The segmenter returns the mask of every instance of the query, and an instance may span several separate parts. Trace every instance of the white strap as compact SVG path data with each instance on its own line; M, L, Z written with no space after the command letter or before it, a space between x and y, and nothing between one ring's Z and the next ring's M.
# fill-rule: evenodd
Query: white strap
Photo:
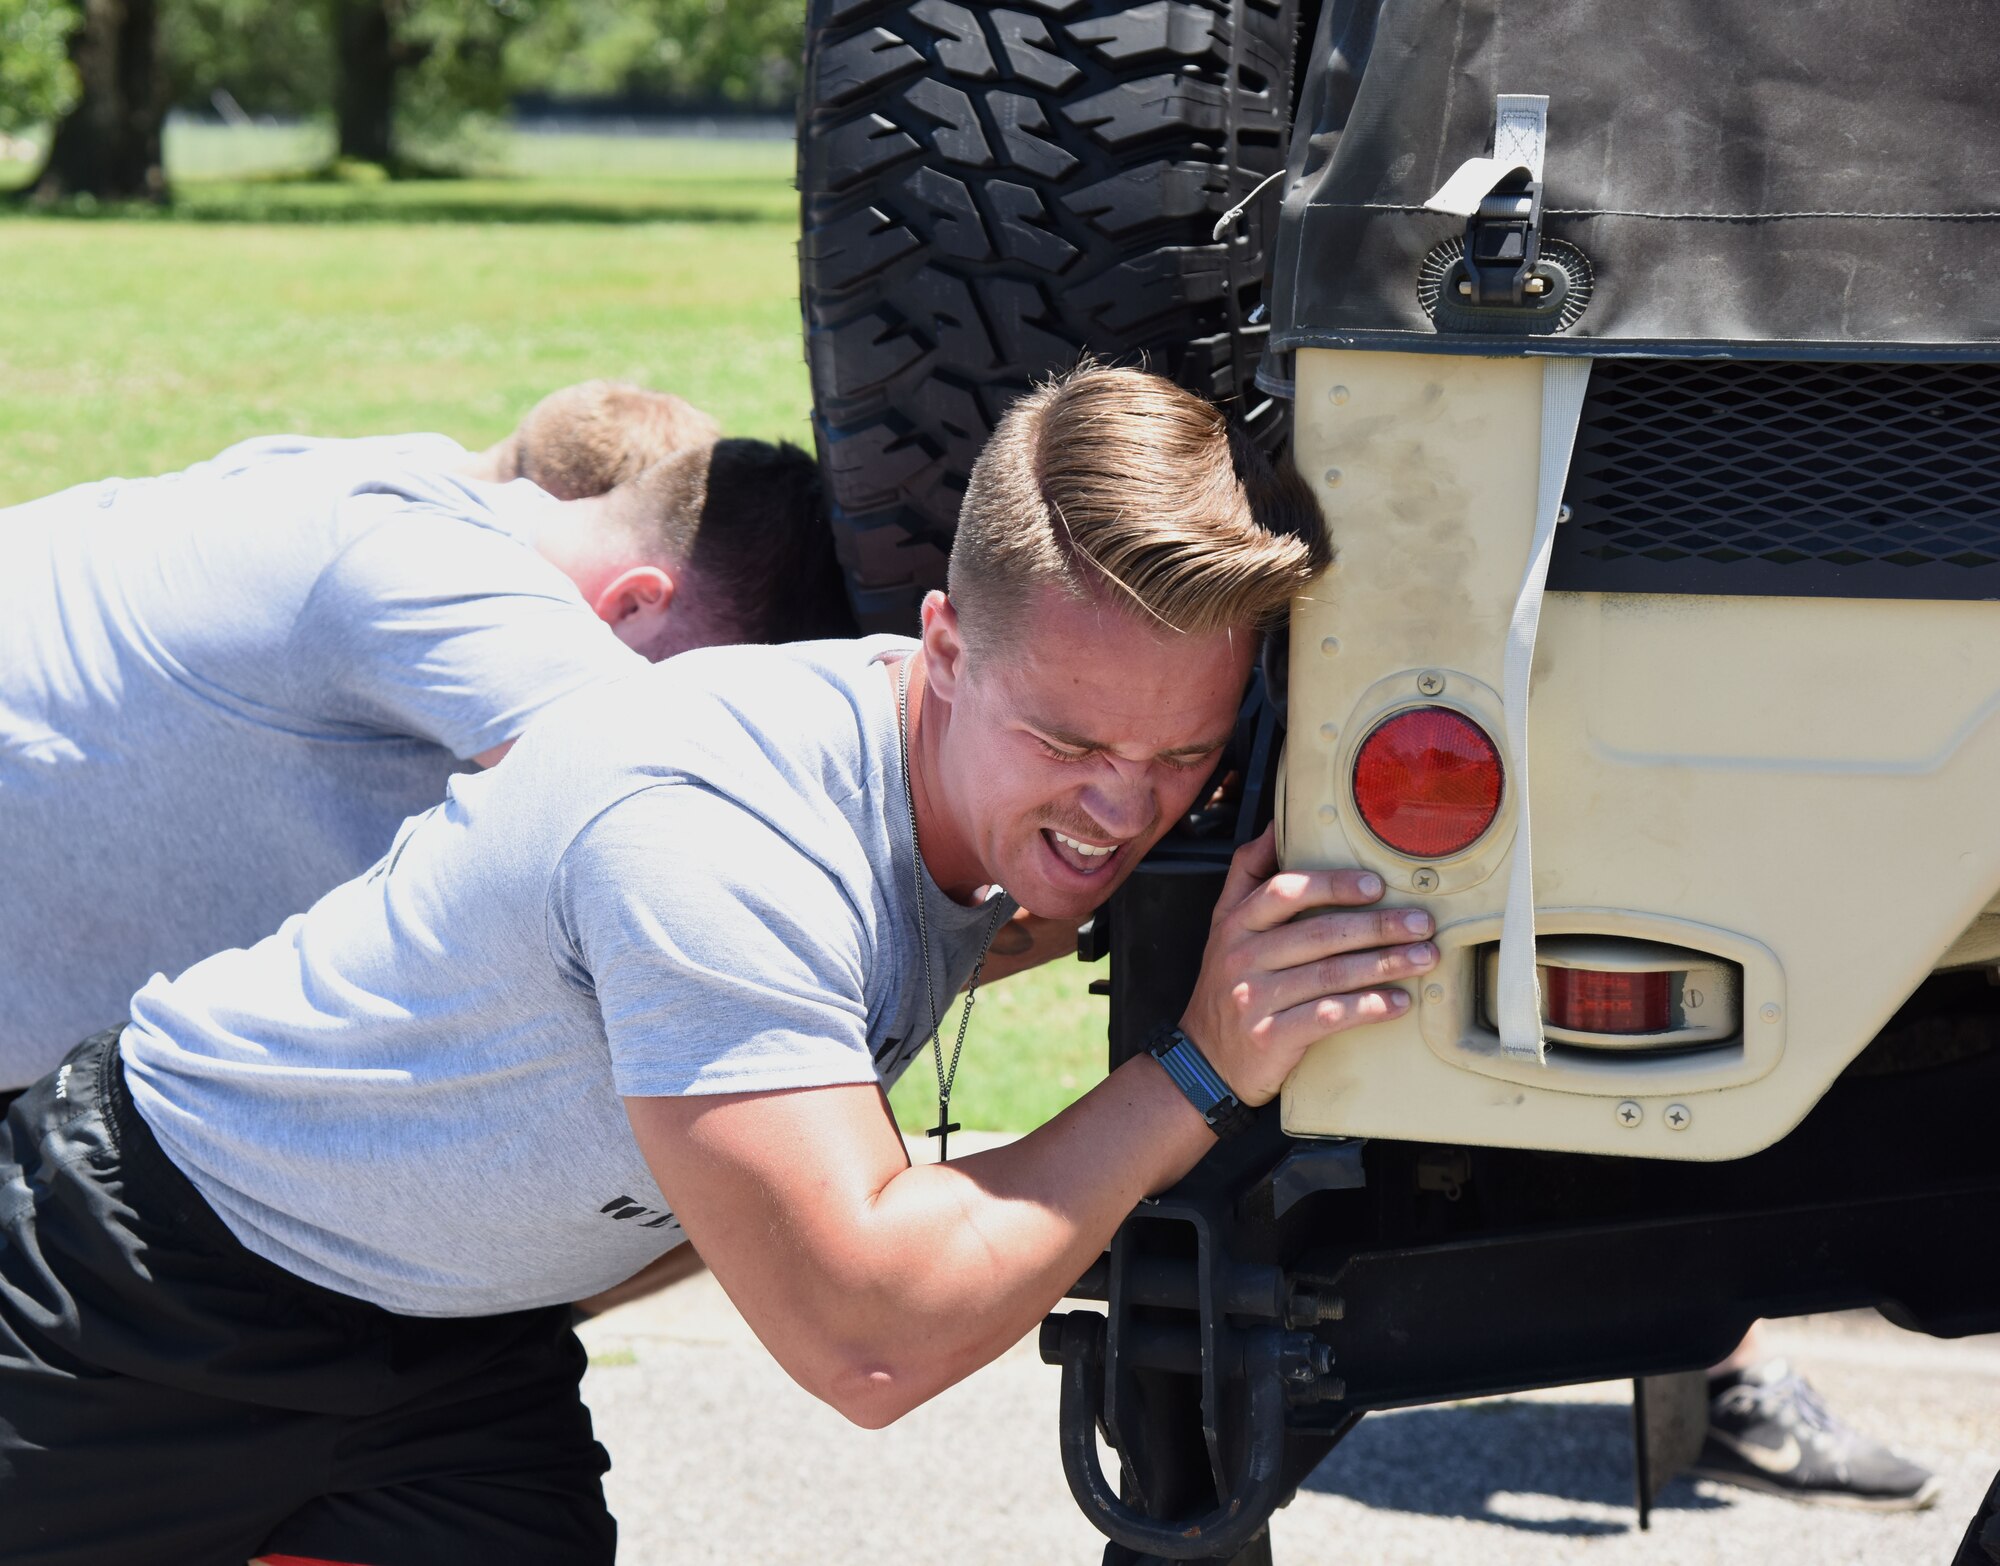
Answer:
M1495 186L1517 169L1526 168L1532 180L1542 180L1546 140L1548 99L1546 95L1497 95L1493 156L1468 159L1424 205L1429 209L1469 218Z
M1530 680L1542 601L1555 530L1592 362L1583 357L1552 357L1543 360L1539 483L1530 557L1510 623L1503 663L1503 698L1511 782L1515 792L1515 838L1500 949L1497 1010L1502 1046L1510 1053L1543 1061L1545 1054L1535 946L1528 719Z

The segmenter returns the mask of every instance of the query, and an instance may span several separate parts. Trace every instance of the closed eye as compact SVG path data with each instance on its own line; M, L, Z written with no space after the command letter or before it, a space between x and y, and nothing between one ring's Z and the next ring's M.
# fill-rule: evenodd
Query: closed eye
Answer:
M1053 759L1068 762L1080 761L1087 758L1092 752L1088 750L1072 750L1059 746L1037 734L1035 739L1044 752Z

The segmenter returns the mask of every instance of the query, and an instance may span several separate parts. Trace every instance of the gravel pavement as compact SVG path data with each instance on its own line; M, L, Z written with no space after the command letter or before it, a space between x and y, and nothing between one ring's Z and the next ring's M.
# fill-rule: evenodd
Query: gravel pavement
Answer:
M2000 1337L1945 1342L1900 1332L1869 1312L1771 1323L1772 1345L1805 1370L1836 1412L1943 1474L1947 1486L1936 1510L1887 1516L1790 1503L1709 1483L1675 1480L1657 1504L1650 1533L1639 1534L1630 1501L1629 1384L1606 1384L1370 1416L1273 1521L1275 1566L1372 1566L1589 1562L1593 1566L1849 1566L1945 1566L2000 1457ZM763 1351L710 1276L702 1276L588 1322L581 1332L593 1358L584 1391L614 1462L606 1487L620 1523L624 1566L935 1563L954 1566L1096 1566L1102 1541L1079 1515L1061 1478L1056 1449L1057 1372L1040 1364L1031 1339L886 1431L860 1431L795 1387Z

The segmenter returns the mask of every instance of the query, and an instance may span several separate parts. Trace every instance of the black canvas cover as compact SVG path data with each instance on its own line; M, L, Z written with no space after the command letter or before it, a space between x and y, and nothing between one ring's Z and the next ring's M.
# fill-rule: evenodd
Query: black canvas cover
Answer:
M1275 267L1273 347L1391 347L1418 351L2000 360L2000 4L1993 0L1328 0L1313 47L1294 133ZM1442 331L1418 299L1422 263L1465 230L1464 221L1423 207L1464 160L1490 151L1496 93L1548 95L1543 234L1586 257L1593 287L1581 318L1557 333Z

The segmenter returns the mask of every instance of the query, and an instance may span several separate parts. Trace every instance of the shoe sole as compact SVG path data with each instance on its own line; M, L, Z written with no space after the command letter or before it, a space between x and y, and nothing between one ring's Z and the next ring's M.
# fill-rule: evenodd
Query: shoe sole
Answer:
M1867 1496L1848 1492L1806 1489L1787 1485L1756 1475L1695 1466L1685 1470L1687 1476L1748 1489L1801 1503L1875 1512L1902 1512L1928 1509L1938 1500L1943 1488L1942 1480L1933 1475L1918 1491L1908 1496Z

